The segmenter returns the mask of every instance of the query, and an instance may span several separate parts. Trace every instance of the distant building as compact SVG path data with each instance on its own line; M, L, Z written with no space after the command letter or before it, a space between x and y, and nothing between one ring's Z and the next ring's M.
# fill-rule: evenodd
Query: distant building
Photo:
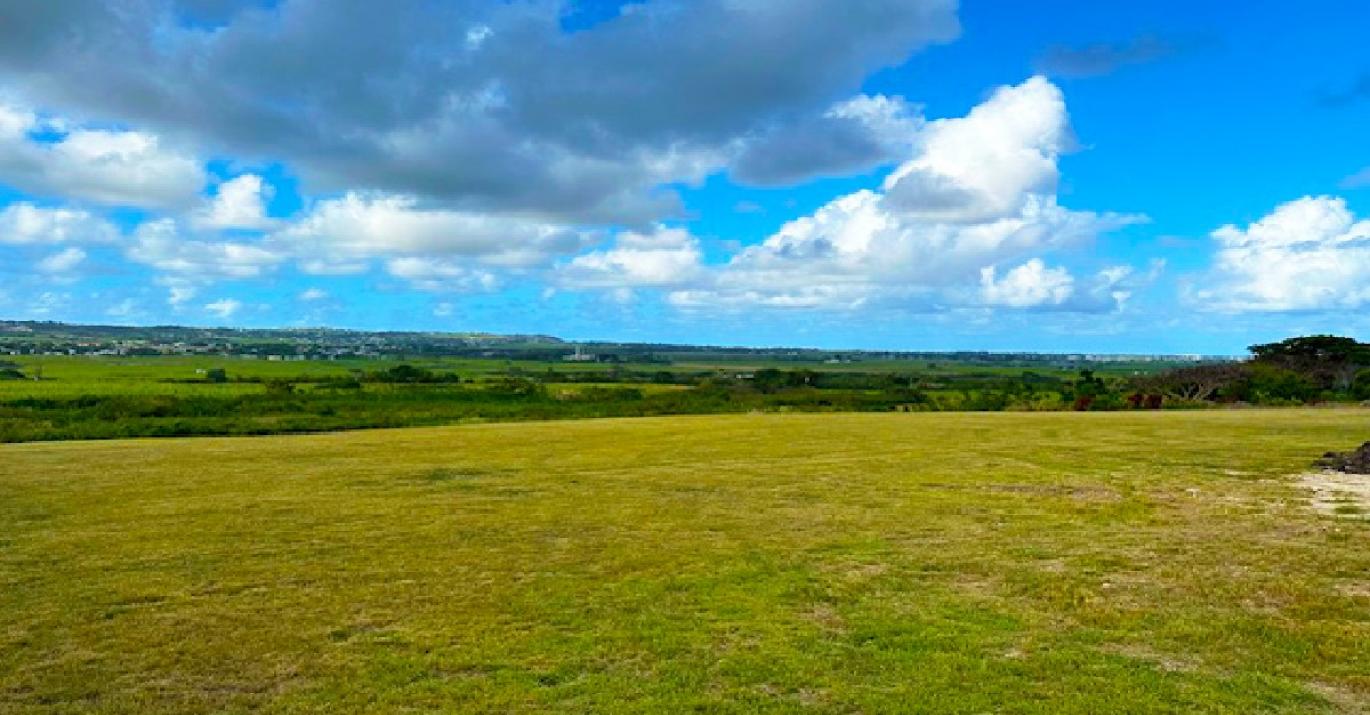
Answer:
M598 362L598 355L590 353L583 352L582 346L576 344L574 354L563 356L563 361L574 362Z

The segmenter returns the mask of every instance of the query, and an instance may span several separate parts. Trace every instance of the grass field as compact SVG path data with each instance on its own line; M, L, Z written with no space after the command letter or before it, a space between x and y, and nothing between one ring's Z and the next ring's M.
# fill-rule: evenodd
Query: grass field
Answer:
M0 712L757 712L1105 713L1110 712L1370 712L1370 520L1315 513L1294 476L1325 450L1349 448L1370 437L1370 410L1202 411L1204 412L744 415L480 425L296 436L0 445Z

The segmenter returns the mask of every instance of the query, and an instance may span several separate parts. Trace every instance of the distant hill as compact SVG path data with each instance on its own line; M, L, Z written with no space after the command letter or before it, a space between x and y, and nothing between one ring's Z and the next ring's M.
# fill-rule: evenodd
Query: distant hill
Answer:
M600 341L572 342L556 336L470 332L369 331L319 327L275 328L232 328L220 327L89 325L42 321L0 321L0 354L134 354L213 353L302 355L310 357L441 355L513 359L581 359L646 362L680 360L726 361L731 360L844 363L883 360L913 360L1024 365L1134 362L1145 363L1208 362L1230 360L1230 356L1005 352L977 351L881 351L643 343Z

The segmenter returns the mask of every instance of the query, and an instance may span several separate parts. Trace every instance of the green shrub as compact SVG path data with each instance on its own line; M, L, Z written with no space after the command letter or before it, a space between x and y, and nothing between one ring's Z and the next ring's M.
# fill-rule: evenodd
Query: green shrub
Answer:
M1356 400L1370 400L1370 369L1363 369L1357 373L1352 386L1352 394Z
M1253 403L1267 405L1301 403L1316 400L1321 392L1320 386L1311 379L1292 370L1263 363L1253 363L1249 368L1243 385L1238 391L1239 397Z

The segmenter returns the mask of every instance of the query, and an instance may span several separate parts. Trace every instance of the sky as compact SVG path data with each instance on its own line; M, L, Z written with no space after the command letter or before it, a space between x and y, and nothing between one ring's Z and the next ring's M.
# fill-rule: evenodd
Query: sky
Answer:
M649 0L638 2L547 0L53 0L0 2L0 318L94 323L540 333L571 339L830 348L1238 354L1249 344L1314 332L1370 339L1370 7L1360 1L1010 2L978 0Z

